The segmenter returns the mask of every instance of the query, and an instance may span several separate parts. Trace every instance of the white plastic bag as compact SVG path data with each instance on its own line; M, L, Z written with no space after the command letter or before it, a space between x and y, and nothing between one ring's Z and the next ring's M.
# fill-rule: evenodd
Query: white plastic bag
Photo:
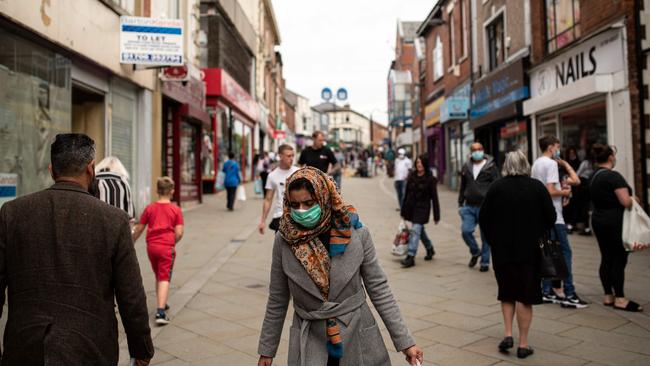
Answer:
M625 210L623 221L623 243L627 251L638 251L650 248L650 218L636 201L634 201L633 206L630 210Z
M236 199L243 202L246 201L246 195L245 188L242 186L244 185L239 185L239 187L237 189L237 194Z
M219 171L216 179L215 186L216 190L221 190L225 189L224 183L225 181L225 174L223 171Z
M403 219L398 226L398 230L396 235L392 246L391 253L396 256L403 256L407 254L409 237L410 237L410 232L407 224Z

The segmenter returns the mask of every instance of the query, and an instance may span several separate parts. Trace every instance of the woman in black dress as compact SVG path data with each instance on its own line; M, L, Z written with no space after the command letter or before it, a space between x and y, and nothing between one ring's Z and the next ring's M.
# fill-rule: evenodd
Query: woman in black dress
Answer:
M498 300L501 301L505 328L505 337L499 346L500 351L506 352L515 345L512 336L513 318L516 313L520 336L517 357L524 358L529 356L534 352L528 343L528 333L532 319L532 305L541 303L540 280L537 263L540 255L538 244L539 238L553 227L556 219L555 209L547 189L541 182L530 178L530 166L525 155L519 150L507 154L503 169L503 178L493 183L490 187L483 202L479 216L480 226L491 246L494 270L498 286Z
M592 227L598 242L601 254L601 263L599 271L601 281L605 294L604 305L612 306L616 309L636 312L644 310L638 303L626 299L624 293L624 278L628 254L623 245L622 238L623 216L625 209L631 208L633 204L632 190L620 173L612 170L616 164L616 150L610 146L599 144L595 144L592 149L596 169L591 182L591 197L594 208L592 216Z

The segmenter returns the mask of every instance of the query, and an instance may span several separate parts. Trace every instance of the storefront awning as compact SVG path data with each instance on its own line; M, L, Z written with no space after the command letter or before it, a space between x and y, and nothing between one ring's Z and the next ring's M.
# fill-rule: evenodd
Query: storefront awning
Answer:
M441 108L445 100L444 96L435 100L429 104L425 108L425 122L428 127L435 125L439 123L441 119Z
M206 97L219 98L223 100L230 106L235 109L243 115L250 121L254 123L258 122L260 113L258 104L253 97L248 94L245 89L241 86L225 71L219 68L214 68L210 69L203 69L204 75L204 80L206 84Z

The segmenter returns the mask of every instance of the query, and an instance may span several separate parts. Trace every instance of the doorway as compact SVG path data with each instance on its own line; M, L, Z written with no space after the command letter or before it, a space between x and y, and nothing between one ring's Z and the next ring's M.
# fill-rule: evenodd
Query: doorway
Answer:
M84 87L77 84L73 84L72 89L72 118L71 131L74 133L83 133L94 139L96 146L96 156L98 160L105 156L105 98L103 94Z

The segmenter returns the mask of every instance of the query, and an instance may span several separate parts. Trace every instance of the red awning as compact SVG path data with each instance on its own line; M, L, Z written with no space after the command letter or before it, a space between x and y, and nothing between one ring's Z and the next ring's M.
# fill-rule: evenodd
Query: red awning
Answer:
M226 72L222 69L218 68L203 69L204 77L203 79L206 84L206 96L209 98L219 98L225 101L230 107L235 109L253 123L258 123L260 113L259 106L253 97L242 87Z

